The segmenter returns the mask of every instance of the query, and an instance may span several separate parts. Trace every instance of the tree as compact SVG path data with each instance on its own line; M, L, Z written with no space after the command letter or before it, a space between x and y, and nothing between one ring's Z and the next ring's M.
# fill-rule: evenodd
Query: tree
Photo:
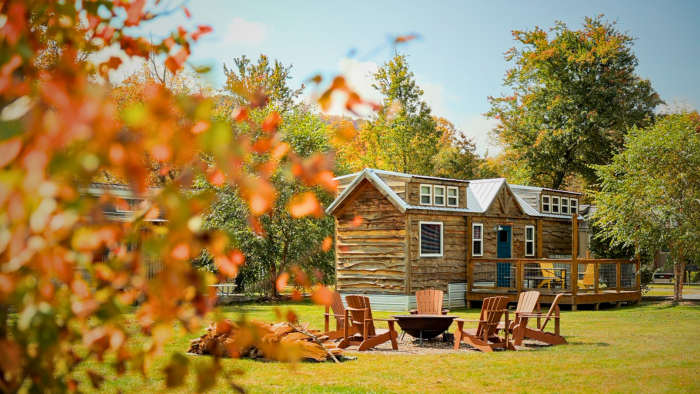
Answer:
M622 147L626 131L634 126L643 127L652 124L655 118L654 109L663 102L647 80L638 76L634 71L639 62L632 50L634 38L616 29L616 23L603 22L602 15L595 18L586 17L581 30L572 30L562 22L556 22L552 36L540 28L529 31L513 31L514 38L522 47L512 48L504 55L507 61L515 62L515 66L507 72L503 85L513 89L513 94L489 98L491 108L487 115L500 121L492 132L505 150L514 152L521 166L526 167L532 184L558 189L563 186L568 175L577 173L590 184L597 183L596 174L590 164L607 164Z
M256 217L252 223L249 219L252 208L242 196L240 188L226 185L217 186L204 181L198 185L198 189L215 191L217 199L204 216L205 227L225 231L231 238L237 250L242 252L247 262L235 279L241 288L246 289L262 283L269 283L268 289L274 297L278 295L278 280L285 283L291 270L295 275L309 277L312 281L328 282L327 274L332 274L334 266L334 255L330 248L334 225L333 218L325 216L319 204L311 207L314 215L298 215L287 209L297 195L310 195L328 205L332 200L331 195L319 187L294 179L290 161L282 157L270 158L268 152L250 152L252 163L266 163L274 191L270 198L272 202L270 209ZM245 105L250 97L261 95L269 99L268 105L261 108L250 108L248 116L263 123L274 113L280 117L274 121L279 123L280 137L283 145L302 159L318 159L331 152L331 140L334 136L333 131L320 116L308 107L294 102L300 92L290 89L287 84L291 67L285 67L276 60L274 70L268 67L268 58L262 54L257 64L251 64L245 57L233 60L238 66L235 71L228 71L223 95L218 99L216 111L225 119L231 119L228 114L238 111L241 104ZM250 138L253 146L265 142L268 134L243 123L238 124L233 120L232 125L237 135L243 138ZM199 265L216 268L210 253L205 253L198 261ZM245 168L246 173L252 168Z
M225 232L201 228L201 215L217 196L213 193L182 193L204 176L211 184L235 187L251 209L250 220L271 211L274 201L274 158L285 160L292 176L310 188L333 188L329 157L313 156L307 160L289 150L279 133L279 115L272 109L262 120L246 116L254 108L263 108L268 100L264 93L248 99L235 115L236 126L244 123L260 138L252 145L249 136L236 134L229 122L216 118L213 99L195 94L178 95L161 83L148 84L141 104L127 107L122 118L107 94L108 90L93 78L96 73L106 80L122 61L116 56L97 63L82 60L81 53L117 46L127 54L147 59L152 53L166 55L165 66L175 75L183 68L196 41L213 29L203 25L189 31L181 27L156 43L132 34L135 28L181 9L168 9L170 2L122 1L8 0L0 5L0 189L0 390L7 392L81 392L81 376L75 372L76 365L86 359L107 360L119 376L129 367L146 375L151 358L163 351L177 321L187 330L194 330L213 308L213 290L207 285L235 274L244 261ZM148 165L141 159L147 155L182 170L158 192L132 222L111 222L103 214L116 198L93 198L81 194L81 187L105 171L126 180L134 193L143 193L148 183ZM161 255L167 269L149 281L140 256L123 246L140 235L144 221L162 216L166 221L141 241L144 252ZM178 353L164 370L166 387L181 385L189 369L189 360ZM319 204L314 195L302 194L291 197L288 209L296 218L314 213ZM136 315L147 340L134 344L123 318L136 298L142 300ZM212 363L200 364L197 369L198 391L209 387L217 373L227 375L215 357ZM192 270L189 261L205 249L210 252L219 271L218 278L208 272ZM90 368L85 373L96 388L105 378ZM315 299L328 302L328 290L318 288ZM331 85L324 94L329 96L339 87ZM49 50L46 61L37 61ZM251 329L242 322L241 330ZM363 102L355 99L349 106Z
M446 119L440 117L435 119L436 124L441 136L438 146L438 151L433 160L434 169L432 175L442 177L460 179L476 179L480 178L480 168L484 161L476 152L476 146L472 139L467 138L450 122Z
M377 82L373 86L383 94L383 101L376 115L365 126L362 135L367 147L367 164L376 168L415 174L431 175L433 171L433 158L438 151L438 144L441 136L429 107L422 99L423 91L416 85L413 74L410 70L405 56L397 53L392 60L384 64L374 75Z
M615 156L611 164L594 167L601 180L601 191L594 195L598 209L595 215L595 222L600 231L600 238L610 242L614 245L633 246L639 251L645 251L651 254L668 246L675 276L674 299L682 299L683 278L687 261L698 261L700 253L700 117L697 112L682 111L661 117L657 124L646 129L633 127L626 138L623 151Z

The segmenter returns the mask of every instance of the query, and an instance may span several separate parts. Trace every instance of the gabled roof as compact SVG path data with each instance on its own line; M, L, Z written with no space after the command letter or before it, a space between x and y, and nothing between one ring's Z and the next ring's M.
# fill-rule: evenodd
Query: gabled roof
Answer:
M502 188L507 188L514 197L522 212L531 217L541 217L563 219L572 219L569 215L542 213L527 203L514 189L531 187L515 185L512 190L506 180L502 178L475 180L461 180L408 174L390 171L379 170L367 168L360 172L335 178L342 179L355 178L326 210L327 214L332 214L352 193L363 180L367 180L381 192L400 212L404 213L408 210L420 210L465 213L484 213L488 211ZM453 181L468 183L467 192L467 208L458 208L415 205L410 205L393 191L379 175L388 175L406 178L407 183L414 179L427 179ZM579 220L583 218L579 214Z
M397 207L400 212L404 213L409 205L402 199L380 178L370 169L364 169L346 188L326 210L329 215L348 198L356 188L363 180L367 180L379 190L384 196L388 198L391 203Z
M475 198L468 193L468 208L439 207L433 206L418 206L409 204L395 193L377 174L387 175L406 176L421 178L426 178L440 180L452 180L452 179L418 176L366 168L359 173L347 175L337 179L348 178L352 175L356 177L326 210L326 213L331 214L345 201L360 184L363 180L367 180L381 192L400 212L404 213L408 210L416 209L421 210L463 213L468 212L479 212L479 205ZM458 181L468 183L468 181L460 180Z

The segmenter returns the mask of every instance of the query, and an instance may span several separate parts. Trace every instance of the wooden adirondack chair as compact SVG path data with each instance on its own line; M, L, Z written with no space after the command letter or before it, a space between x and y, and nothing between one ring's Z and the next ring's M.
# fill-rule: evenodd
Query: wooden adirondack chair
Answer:
M595 268L593 263L587 264L583 279L577 281L578 288L584 288L582 289L593 287L595 286Z
M462 341L475 348L484 352L491 352L496 348L503 348L507 350L515 350L512 344L509 340L509 330L503 330L505 339L500 338L497 333L498 326L502 317L505 313L505 328L510 326L507 307L508 303L508 297L493 297L484 299L479 320L454 319L458 324L458 328L455 334L455 344L454 349L459 349L461 341ZM478 327L475 329L464 330L464 322L478 322Z
M558 303L563 294L558 294L551 305L549 310L546 315L539 313L523 314L524 317L533 318L537 318L538 320L538 328L536 329L525 326L524 329L524 337L537 340L543 342L553 345L559 345L568 343L560 334L560 310ZM544 331L548 322L553 319L554 320L555 328L553 333ZM543 323L540 327L539 322L540 318L545 318Z
M555 282L559 280L556 275L553 267L553 263L539 263L542 274L542 277L550 278L551 279L546 279L541 282L538 287L541 288L546 286L549 290Z
M358 345L358 351L362 351L370 349L380 344L391 341L393 350L398 350L398 346L397 342L398 334L394 327L395 319L383 319L373 318L369 298L364 296L353 295L345 297L348 306L345 311L344 327L346 334L338 346L340 348L345 348L352 345ZM390 329L375 329L374 321L387 321ZM349 335L351 323L358 332L354 335Z
M340 294L336 292L332 292L332 301L330 308L333 313L330 313L329 306L326 306L324 315L325 325L325 332L321 335L326 335L332 340L344 338L345 336L345 309ZM334 317L336 321L336 329L333 331L330 330L330 317ZM350 331L347 335L353 335L357 332L354 326L350 326Z
M535 309L538 305L538 303L540 292L536 291L521 292L520 294L515 313L515 317L509 327L509 331L512 335L514 345L521 346L524 336L525 331L524 329L528 325L529 317L525 316L534 313ZM503 323L499 323L498 330L505 330L507 324Z
M442 309L444 295L443 291L437 290L423 290L416 292L417 309L416 312L418 314L437 315L449 313L449 309Z

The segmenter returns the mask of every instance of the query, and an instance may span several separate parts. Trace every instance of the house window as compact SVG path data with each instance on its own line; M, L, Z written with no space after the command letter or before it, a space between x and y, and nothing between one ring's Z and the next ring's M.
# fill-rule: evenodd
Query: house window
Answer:
M535 256L535 226L525 226L525 256Z
M550 196L542 196L542 212L547 213L551 212L550 211Z
M474 222L472 230L472 256L483 256L483 224L475 223Z
M432 203L432 189L430 185L420 185L420 201L421 205L431 205Z
M569 198L566 198L562 197L561 200L561 213L564 214L569 214Z
M570 199L570 212L573 214L577 214L578 212L578 201L579 200L571 198L573 199Z
M555 196L553 196L552 199L552 213L553 213L557 214L561 212L559 210L560 206L560 198Z
M434 186L434 205L439 206L444 206L445 204L445 187L443 186Z
M447 205L451 207L458 207L459 203L459 191L458 187L447 187Z
M420 257L441 257L443 254L443 222L420 222L420 237L419 239Z

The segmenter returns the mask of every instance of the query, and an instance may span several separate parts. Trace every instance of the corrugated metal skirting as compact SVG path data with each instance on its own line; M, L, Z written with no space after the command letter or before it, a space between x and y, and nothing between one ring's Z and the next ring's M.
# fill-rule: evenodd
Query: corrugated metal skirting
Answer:
M378 311L404 312L417 308L416 299L415 295L393 295L371 294L361 294L369 298L372 309ZM458 308L466 306L466 299L467 283L450 283L448 286L448 292L443 296L443 308ZM341 290L341 296L346 307L348 307L344 298L348 295L353 295L356 293L343 293Z

